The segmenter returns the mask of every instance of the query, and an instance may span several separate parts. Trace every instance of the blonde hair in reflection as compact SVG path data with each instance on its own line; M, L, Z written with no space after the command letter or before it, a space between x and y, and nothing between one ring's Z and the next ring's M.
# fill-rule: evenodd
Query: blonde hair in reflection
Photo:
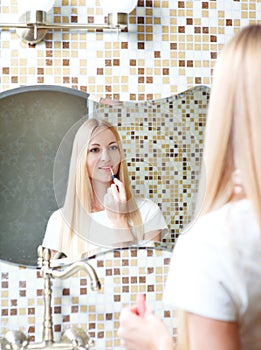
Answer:
M211 91L205 137L204 157L206 176L206 183L201 183L201 190L205 192L203 203L197 203L201 208L200 216L220 207L233 199L234 191L234 184L232 180L232 174L235 169L239 170L241 178L247 198L251 201L260 227L261 229L261 159L260 155L261 143L261 25L256 24L244 28L226 45L218 59L215 69ZM182 333L178 341L178 350L189 350L187 315L184 311L183 320L179 326Z
M86 238L88 237L89 215L92 209L92 205L94 198L93 190L87 168L86 161L88 148L90 140L95 132L110 128L116 139L119 147L121 159L117 176L120 181L124 184L126 192L128 209L126 214L129 222L134 228L137 240L143 239L143 229L141 215L135 201L131 190L126 162L119 133L113 125L106 121L92 118L84 122L76 133L74 140L71 158L67 189L63 209L62 207L63 217L63 223L60 234L60 243L61 251L68 256L78 256L88 251L88 242Z

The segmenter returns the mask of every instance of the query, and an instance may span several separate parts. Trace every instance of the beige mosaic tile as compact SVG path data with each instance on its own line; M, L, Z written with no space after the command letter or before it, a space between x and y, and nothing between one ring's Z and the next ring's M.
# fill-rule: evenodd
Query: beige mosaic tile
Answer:
M6 54L1 55L0 66L2 77L0 84L0 92L23 85L40 84L54 84L67 86L101 96L127 101L157 100L188 89L196 85L211 85L211 74L218 54L224 45L236 31L248 24L261 21L261 5L259 0L245 1L163 1L140 1L136 8L129 16L129 31L121 33L70 31L49 30L45 40L34 47L29 47L18 39L15 31L0 31L0 50ZM68 1L56 0L54 8L48 13L48 20L57 23L102 23L106 17L98 1ZM17 1L2 0L0 6L0 17L2 22L13 22L18 14ZM36 51L36 55L32 64L31 57ZM21 61L13 60L19 56ZM124 86L120 81L125 79Z

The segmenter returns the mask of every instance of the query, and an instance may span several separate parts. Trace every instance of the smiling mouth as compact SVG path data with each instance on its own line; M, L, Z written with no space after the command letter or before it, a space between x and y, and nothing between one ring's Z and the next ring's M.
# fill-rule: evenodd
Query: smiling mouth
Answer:
M105 170L106 171L111 172L112 167L100 167L101 170Z

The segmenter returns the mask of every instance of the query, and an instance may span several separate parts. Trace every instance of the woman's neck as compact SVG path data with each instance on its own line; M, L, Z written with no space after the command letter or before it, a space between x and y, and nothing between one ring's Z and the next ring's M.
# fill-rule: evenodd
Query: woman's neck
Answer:
M110 183L108 183L92 181L92 186L94 198L93 202L91 206L92 210L92 212L96 212L99 211L104 210L104 197L110 185Z

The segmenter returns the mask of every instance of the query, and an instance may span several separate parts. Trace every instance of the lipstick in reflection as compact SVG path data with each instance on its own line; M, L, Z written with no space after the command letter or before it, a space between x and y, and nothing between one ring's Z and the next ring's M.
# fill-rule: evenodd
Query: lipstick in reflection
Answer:
M112 176L112 180L114 180L116 177L113 172L112 167L110 167L111 172Z

